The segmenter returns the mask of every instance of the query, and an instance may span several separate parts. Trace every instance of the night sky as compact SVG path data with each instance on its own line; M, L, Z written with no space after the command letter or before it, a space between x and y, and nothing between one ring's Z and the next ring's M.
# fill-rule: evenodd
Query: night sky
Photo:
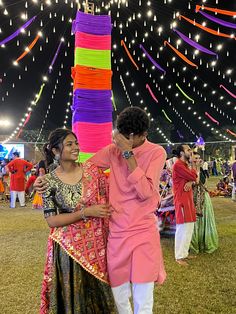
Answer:
M124 108L132 104L146 109L152 119L151 139L156 142L167 142L159 132L163 132L171 142L194 141L201 133L206 140L215 140L236 139L233 135L226 133L227 128L236 134L236 100L220 87L221 84L236 95L236 73L235 64L236 58L235 39L216 36L206 32L177 17L178 13L201 24L206 21L206 27L228 34L236 34L236 29L225 27L209 20L199 13L195 13L195 5L200 4L214 8L236 11L236 1L212 0L207 1L159 0L152 1L134 0L127 1L128 7L121 1L93 1L102 14L109 11L104 6L110 3L113 26L113 91L117 108L114 117ZM27 28L26 32L0 48L0 120L5 117L12 119L13 125L9 133L15 130L40 89L45 74L48 78L39 102L33 111L25 130L40 129L50 130L63 125L65 120L67 104L73 99L69 94L72 90L70 73L73 61L74 37L71 33L71 24L68 19L74 19L76 12L76 1L52 0L49 6L46 1L26 1L4 0L0 8L0 41L14 32L33 16L37 16L36 20ZM175 28L193 40L199 35L198 43L219 54L219 58L201 52L194 55L196 49L183 41L177 46L178 35L170 28L173 22L177 23ZM33 40L40 30L44 33L30 53L14 67L13 62ZM180 51L190 60L198 65L197 69L184 61L169 47L164 47L165 40ZM54 66L52 74L48 75L48 69L62 36L65 40ZM166 71L165 75L157 69L153 69L153 65L140 48L141 43L155 61ZM236 18L207 11L203 12L236 25ZM120 43L122 38L139 68L138 72ZM150 86L159 103L154 101L145 85ZM204 113L208 113L221 124L213 123ZM186 98L177 87L176 83L194 102ZM172 123L167 120L162 110L167 114ZM121 82L121 76L125 85L126 93ZM26 19L22 20L22 14L27 14ZM70 127L70 115L66 126ZM0 128L0 135L5 132ZM24 130L21 137L24 138Z

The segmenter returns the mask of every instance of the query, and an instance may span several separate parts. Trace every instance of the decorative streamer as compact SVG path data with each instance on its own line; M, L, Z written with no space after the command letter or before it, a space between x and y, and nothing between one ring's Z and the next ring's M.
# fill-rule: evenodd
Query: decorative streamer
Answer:
M51 74L53 70L53 67L60 51L61 47L63 43L61 40L60 42L57 49L55 54L49 67L49 74Z
M215 55L218 60L218 54L206 48L192 40L176 29L173 29L179 36L181 38L190 45L194 47L196 49L203 52L211 55Z
M31 117L31 112L30 112L27 117L23 125L24 128L25 126L29 121Z
M110 90L95 90L77 89L74 91L73 104L71 108L73 113L72 120L73 124L79 121L83 122L98 123L104 123L112 121L112 104L111 99L112 95Z
M42 94L45 84L46 83L43 83L40 88L40 90L38 94L37 94L35 99L33 103L34 106L36 106Z
M19 131L17 135L16 134L16 138L17 140L22 133L23 131L23 129L25 126L29 121L31 116L31 112L30 112L27 117L22 127Z
M23 131L23 128L21 128L16 136L16 138L17 140Z
M87 14L80 11L78 11L75 19L72 24L72 34L74 34L79 31L80 32L82 32L95 35L111 35L112 25L111 20L111 16L107 15L97 15Z
M96 123L80 122L76 122L74 123L73 124L73 131L78 137L79 142L80 144L80 148L82 152L86 152L95 153L99 150L111 143L112 126L112 122L102 123Z
M96 108L104 108L104 101L109 103L108 100L111 100L112 95L111 90L98 90L80 89L76 89L74 92L74 100L76 100L80 101L80 104L78 105L82 105L85 99L86 102L90 101L88 108L88 110L92 106ZM105 108L107 110L110 108L108 107L109 108Z
M88 14L78 11L72 26L72 32L75 33L75 51L74 68L72 68L72 76L74 81L72 115L72 127L79 140L83 161L90 157L89 153L95 153L100 149L111 143L112 139L111 135L112 131L112 84L111 80L112 76L111 65L111 32L112 26L111 21L111 17L107 15L98 15Z
M71 70L73 81L74 79L74 90L78 89L82 89L105 90L111 90L112 85L111 80L112 75L112 71L108 69L104 69L88 67L77 65Z
M112 121L112 111L110 110L94 110L96 109L90 110L85 110L85 109L81 107L74 110L73 111L73 121L80 122L97 123L106 123Z
M121 41L121 46L123 46L129 58L136 68L138 71L139 69L139 67L138 66L131 55L124 41L122 39Z
M189 19L186 17L182 15L180 15L179 18L181 21L181 17L182 18L190 23L195 26L201 29L202 29L207 32L220 37L232 38L236 39L235 36L233 36L229 34L222 33L206 27L190 19Z
M221 88L222 88L230 95L234 98L236 98L236 94L234 94L225 87L225 86L221 84L220 87Z
M158 103L158 101L150 87L149 84L146 84L146 87L154 100L154 101Z
M164 109L162 109L162 111L166 119L171 123L172 123L172 120L169 118Z
M235 133L232 131L228 129L227 128L226 132L236 137L236 133Z
M111 35L94 35L81 32L76 32L75 37L75 47L85 48L89 49L104 50L110 50L111 48Z
M176 83L176 87L180 90L183 95L193 103L194 103L194 100L187 95L180 87L178 84L179 83Z
M3 40L0 42L0 46L4 44L5 44L10 41L16 37L31 24L36 18L36 16L35 16L28 21L15 32L8 37Z
M224 15L232 16L236 16L236 11L229 11L216 8L207 7L204 5L196 5L196 11L197 13L200 9L205 10L212 12L218 13Z
M77 48L79 47L75 48L75 65L79 65L89 67L104 69L111 69L111 50L95 50L83 48Z
M218 125L220 124L219 121L218 121L211 116L208 112L205 112L205 115L212 121Z
M179 132L181 131L177 130L177 135L178 133L179 138L183 139L185 137Z
M192 66L198 68L198 66L194 63L191 61L180 52L167 41L164 41L164 43L165 47L167 43L173 51L181 58L187 63Z
M40 37L39 33L31 43L25 50L15 61L16 63L17 61L17 63L27 55L33 48L37 42Z
M206 13L201 11L198 11L198 13L199 13L209 20L210 20L220 25L230 28L236 29L236 25L235 23L231 23L221 19L217 18Z
M114 94L112 90L112 103L115 111L117 111L117 107L115 101Z
M139 46L143 51L147 57L153 64L153 65L165 74L166 74L166 71L152 58L143 46L143 45L140 44Z

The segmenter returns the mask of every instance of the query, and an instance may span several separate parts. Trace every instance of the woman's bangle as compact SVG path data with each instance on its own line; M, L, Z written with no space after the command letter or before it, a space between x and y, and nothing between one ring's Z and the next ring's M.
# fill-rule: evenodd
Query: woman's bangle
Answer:
M82 206L81 211L80 209L81 218L85 221L87 221L87 217L85 215L85 211L84 213L86 206Z

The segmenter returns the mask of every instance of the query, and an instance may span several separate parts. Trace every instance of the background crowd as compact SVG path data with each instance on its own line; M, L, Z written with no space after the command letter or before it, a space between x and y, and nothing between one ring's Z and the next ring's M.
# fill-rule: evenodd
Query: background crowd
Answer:
M21 206L25 206L24 195L26 195L26 199L33 203L33 208L42 208L42 202L38 194L35 198L35 193L33 189L33 185L37 177L45 174L49 172L49 170L46 164L45 160L36 161L34 160L27 160L21 159L19 153L15 152L10 160L6 159L0 160L0 201L8 201L13 200L9 207L15 207L15 198L20 202ZM232 201L236 201L236 193L235 189L236 175L236 159L232 163L228 160L218 159L213 158L211 161L204 160L206 161L201 160L201 164L202 174L205 178L205 185L207 185L207 180L211 177L218 177L219 179L214 190L208 191L211 197L219 196L226 197L232 197ZM168 170L173 159L171 158L167 160L165 168L162 174L162 182L160 189L165 195L167 191L162 188L170 185L170 179L168 176ZM55 162L49 167L52 169L56 166ZM166 198L162 201L166 204ZM17 170L20 166L22 170ZM9 163L14 160L14 163Z

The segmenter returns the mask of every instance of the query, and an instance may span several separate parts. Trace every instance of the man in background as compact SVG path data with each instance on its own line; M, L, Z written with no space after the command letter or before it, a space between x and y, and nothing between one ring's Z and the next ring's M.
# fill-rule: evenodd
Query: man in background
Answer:
M194 205L192 184L197 181L198 175L196 170L190 168L190 160L192 152L191 148L187 145L179 145L173 152L178 158L173 167L173 185L174 201L176 217L175 249L175 258L177 263L182 266L188 266L186 259L189 258L189 249L193 233L194 227L194 222L196 222L196 209Z
M13 160L7 165L7 169L10 174L10 198L11 198L10 202L10 206L11 208L15 208L16 204L16 199L18 195L18 197L20 204L21 208L25 206L25 174L29 171L30 171L33 166L32 164L23 159L20 159L19 153L14 151L13 156Z

